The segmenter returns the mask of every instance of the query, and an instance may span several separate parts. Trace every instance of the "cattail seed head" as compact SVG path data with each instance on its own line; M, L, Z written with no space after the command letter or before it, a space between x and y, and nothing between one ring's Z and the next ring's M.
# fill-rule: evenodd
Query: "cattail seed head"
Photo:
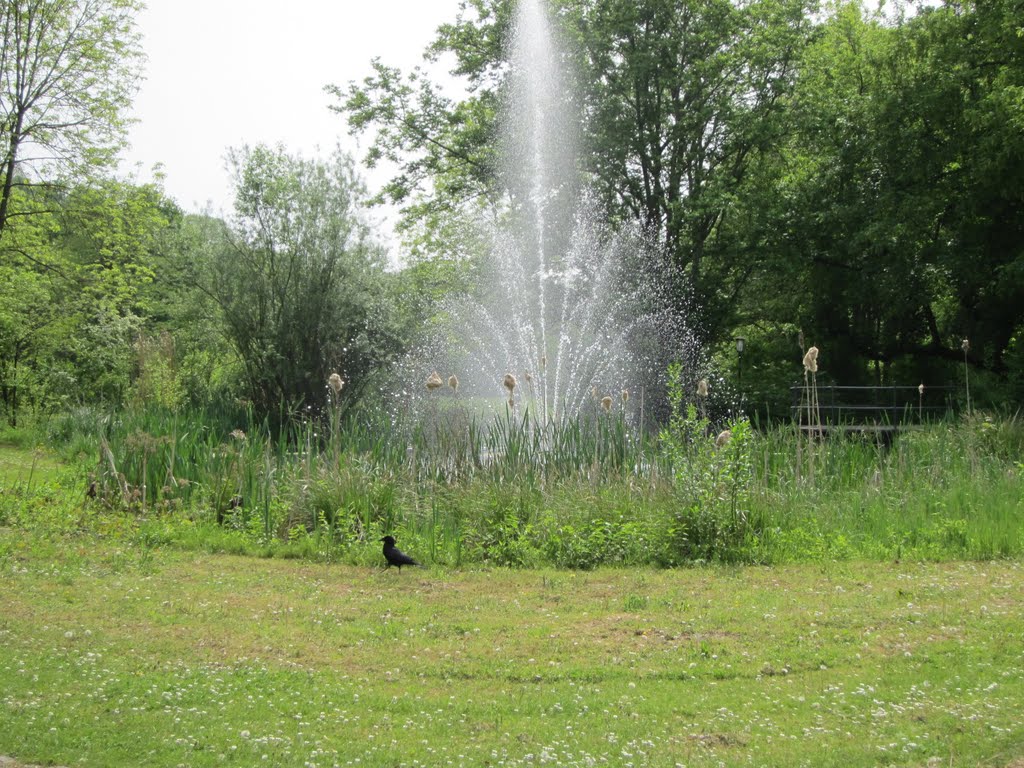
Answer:
M732 438L732 434L730 430L726 429L718 434L715 441L716 448L720 448L727 444Z
M622 390L621 394L621 398L623 403L628 403L630 396L630 394L628 390Z
M524 371L524 377L525 381L529 384L532 384L533 380L533 378L530 372L526 371L525 373Z
M612 396L604 396L601 400L601 406L605 412L610 412L612 405Z
M328 385L335 396L339 395L344 385L344 381L338 373L334 372L328 377Z
M427 378L425 383L426 389L432 392L444 385L442 380L436 370Z
M921 383L918 388L919 395L923 396L923 395L925 391L925 384Z
M540 366L542 370L546 368L547 359L546 356L541 356L540 361Z
M506 373L503 380L503 386L509 391L510 395L513 393L517 385L517 381L514 375L510 373Z
M966 354L970 349L970 344L969 339L965 338L962 341L961 347L962 351Z
M697 388L697 396L704 398L708 397L708 384L707 379L703 378L698 381Z
M818 369L817 360L819 353L818 347L812 346L807 351L804 357L803 364L806 372L816 373Z
M459 385L459 381L456 375L452 374L448 379L448 385L454 392L458 392Z

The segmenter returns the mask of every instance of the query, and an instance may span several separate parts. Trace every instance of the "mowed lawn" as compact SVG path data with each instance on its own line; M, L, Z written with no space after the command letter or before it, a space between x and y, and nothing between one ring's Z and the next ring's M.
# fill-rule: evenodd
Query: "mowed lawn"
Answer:
M60 467L60 462L47 452L39 451L33 451L20 447L0 442L0 489L36 484L52 478Z
M841 564L775 568L559 571L377 569L148 549L87 539L47 542L0 530L0 752L25 762L91 766L413 766L594 765L627 766L810 765L1017 766L1024 755L1024 568L1017 562L929 564Z

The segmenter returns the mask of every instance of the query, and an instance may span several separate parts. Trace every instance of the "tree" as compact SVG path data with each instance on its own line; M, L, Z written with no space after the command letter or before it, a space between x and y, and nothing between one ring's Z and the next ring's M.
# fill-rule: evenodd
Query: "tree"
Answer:
M155 389L150 383L160 386L171 396L164 399L173 403L201 409L216 404L219 411L236 402L246 394L241 367L225 334L218 303L207 290L209 266L222 255L229 233L223 220L204 214L184 214L170 217L171 225L162 235L156 249L153 263L154 281L148 285L143 301L147 311L146 338L140 341L139 369L134 394L144 401L150 399L146 389Z
M372 240L358 210L364 193L349 158L337 150L328 162L298 158L283 150L259 146L231 152L229 158L235 185L235 214L217 257L205 265L202 279L221 310L227 334L243 365L250 398L261 413L276 414L282 406L319 406L325 401L327 377L336 370L343 376L349 398L369 388L374 375L396 350L396 334L384 285L384 253Z
M638 220L660 245L666 257L687 270L700 307L714 317L726 311L719 295L724 280L743 277L722 227L753 161L780 139L781 123L777 118L794 83L797 61L812 31L809 0L760 0L739 4L723 0L647 0L561 0L553 13L567 29L567 53L579 75L586 150L582 159L613 218ZM401 170L388 189L394 201L417 201L405 208L408 219L476 197L500 198L504 191L493 157L500 92L505 87L511 3L507 0L469 0L455 23L442 26L429 55L454 54L455 72L467 77L471 93L458 104L442 98L418 71L406 82L397 71L377 63L377 74L344 93L334 87L354 132L377 129L369 160L384 158L399 162Z
M133 16L142 4L137 0L5 0L0 5L0 240L14 217L30 215L33 210L18 207L17 188L51 182L83 168L94 168L112 162L124 139L124 111L130 104L141 56Z
M1024 205L1019 178L1024 169L1024 100L1024 38L1021 34L1019 1L946 3L888 25L866 13L858 3L839 5L806 55L793 102L791 129L781 150L775 189L761 224L768 245L765 265L776 277L787 276L787 293L797 298L777 321L799 322L817 339L829 339L830 371L843 381L895 379L941 379L941 371L963 360L962 339L970 338L969 361L1002 376L1008 372L1005 358L1024 329L1024 249ZM780 295L782 285L766 289L767 273L759 281L763 296ZM752 309L763 314L768 305L762 298Z
M51 407L88 402L120 403L129 388L133 373L134 345L147 317L146 290L154 276L153 255L173 211L158 188L108 181L62 189L39 187L25 190L21 198L37 212L6 234L16 246L0 264L0 405L10 423L15 424L21 410L27 407Z
M1020 180L1024 167L1024 34L1021 0L963 0L897 5L903 14L889 19L859 0L829 2L822 13L805 0L643 0L552 0L553 11L570 40L565 54L577 67L587 152L581 158L613 221L639 220L677 266L686 268L702 342L728 339L737 324L768 337L787 335L779 345L798 367L797 328L826 348L829 372L842 381L943 379L950 365L963 360L962 339L970 338L969 362L1002 378L1024 377L1024 200ZM338 94L353 131L376 131L369 155L397 161L400 169L390 189L427 247L436 248L430 229L457 219L437 213L476 199L501 200L507 191L493 158L497 117L508 74L505 43L510 33L512 0L465 0L456 22L441 27L429 55L451 54L470 91L462 101L448 101L418 73L408 79L378 63L377 75Z
M603 0L583 4L579 22L588 61L586 83L593 84L587 96L594 118L587 123L594 155L593 170L611 209L639 221L658 238L667 256L689 272L692 289L705 307L714 300L738 256L731 251L725 225L753 162L780 139L782 123L778 118L795 81L796 65L811 34L810 3L799 0L760 0L739 4L724 0L702 0L698 2Z

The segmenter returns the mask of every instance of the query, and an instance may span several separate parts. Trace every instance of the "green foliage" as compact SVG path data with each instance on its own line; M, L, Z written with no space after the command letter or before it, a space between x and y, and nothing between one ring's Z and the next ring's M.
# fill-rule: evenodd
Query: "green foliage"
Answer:
M8 231L19 218L31 225L35 211L25 209L16 198L22 189L36 186L51 187L59 180L91 178L99 168L113 164L125 137L125 117L137 79L142 56L133 17L142 5L136 0L70 0L62 3L49 0L11 0L0 5L0 211L0 255L21 250L9 242ZM49 178L38 180L44 169Z
M103 420L82 411L39 427L65 448L66 468L55 475L51 459L38 455L24 433L0 458L17 469L1 487L2 525L69 531L133 528L160 544L263 556L298 556L369 564L380 562L370 545L389 532L425 563L452 566L480 563L512 567L548 565L584 571L606 565L682 565L702 562L747 563L1016 558L1024 552L1022 520L1024 433L1020 420L979 415L969 420L904 431L888 446L866 439L837 436L799 444L792 430L756 433L743 420L731 424L731 439L717 446L704 421L689 403L656 443L645 443L630 470L595 474L593 458L572 471L557 457L531 453L529 472L522 456L506 458L499 453L453 474L449 456L437 443L419 442L411 454L406 450L415 433L384 429L348 418L329 440L312 424L273 437L268 425L220 416L148 411Z
M548 561L557 567L578 570L588 570L603 565L621 565L642 564L649 561L649 547L652 542L646 535L641 522L629 518L624 514L617 519L607 520L599 517L561 524L552 521L544 548Z
M705 328L714 328L730 311L721 299L748 270L748 264L720 248L734 236L721 231L752 163L778 140L781 122L777 119L796 74L795 62L811 30L809 4L800 0L766 0L740 5L724 2L680 5L666 0L638 5L620 0L565 0L552 7L580 88L586 145L582 160L613 220L637 220L665 250L665 257L688 270L699 310L709 317ZM373 133L367 164L386 158L400 169L385 192L392 202L404 204L405 227L420 232L419 244L436 244L435 253L449 253L453 246L435 235L483 200L499 206L507 191L493 154L498 142L499 102L507 85L509 48L515 4L506 0L478 0L465 4L455 22L441 26L429 52L434 59L444 54L455 57L455 72L469 80L470 92L458 103L444 97L419 69L408 76L375 60L375 74L360 84L330 88L354 133Z
M20 196L39 210L4 235L4 247L12 249L0 266L0 290L0 399L7 421L13 424L25 412L50 412L89 403L121 404L129 393L136 362L135 342L143 329L148 308L146 295L155 277L153 255L173 213L159 190L151 186L138 187L110 181L79 185L68 189L30 192Z
M638 4L622 0L572 3L584 53L583 78L594 116L585 126L600 191L618 216L638 219L657 236L668 258L687 270L705 334L729 319L732 310L725 302L749 275L742 233L735 233L732 216L737 196L746 193L748 175L763 153L771 152L784 128L780 117L796 77L800 54L812 32L811 11L815 4L792 0L763 0L741 4L726 2L678 3L667 0Z
M383 254L371 240L358 212L362 191L350 160L339 151L328 161L309 161L262 146L233 152L230 157L236 192L236 215L231 228L213 250L213 257L198 266L198 279L220 308L225 332L242 364L249 397L260 414L274 414L281 408L320 407L325 403L328 375L337 371L347 383L342 402L351 402L374 384L374 375L396 354L398 329L392 318L392 303L383 276Z
M746 560L750 558L751 538L758 530L750 518L749 501L752 483L751 451L752 435L750 424L744 417L733 421L716 436L706 416L698 414L698 405L684 393L681 366L673 363L669 371L669 390L672 413L670 423L660 434L661 449L669 456L674 473L676 502L673 516L665 535L659 557L667 566L695 560Z
M552 8L581 88L585 165L612 220L639 222L689 276L690 303L702 341L722 344L742 327L752 342L747 382L779 418L788 406L786 389L794 377L788 362L800 328L825 351L826 372L839 383L948 383L955 379L961 339L973 340L968 363L982 377L984 402L1019 401L1022 278L1020 248L1024 209L1020 196L1023 71L1017 0L935 4L886 16L858 1L826 4L771 0L740 4L564 0ZM513 3L501 0L467 2L454 22L441 26L429 54L452 56L470 91L460 102L448 101L420 70L407 77L379 62L368 81L332 90L353 131L373 137L367 162L386 158L399 166L389 196L405 205L405 222L421 260L450 266L467 238L461 225L480 201L501 201L506 191L493 159L499 95L505 84Z
M805 53L788 115L790 127L777 160L764 167L766 196L752 202L751 219L764 239L765 269L755 280L750 319L796 323L824 350L829 373L840 383L942 383L963 380L961 340L969 338L971 375L988 370L1004 387L986 386L985 402L997 403L1007 396L1008 355L1019 332L1022 291L1020 234L1024 229L1024 206L1013 182L1022 171L1019 92L1024 83L1018 2L943 3L886 22L857 2L837 5Z

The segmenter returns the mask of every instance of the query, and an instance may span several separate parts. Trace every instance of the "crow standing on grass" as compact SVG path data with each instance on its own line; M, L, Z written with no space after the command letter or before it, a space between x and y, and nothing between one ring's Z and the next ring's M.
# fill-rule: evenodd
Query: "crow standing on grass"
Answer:
M422 565L398 549L395 545L396 541L394 537L388 535L379 540L384 543L383 550L384 557L387 561L387 569L393 565L397 566L400 573L402 565L411 565L418 566Z

